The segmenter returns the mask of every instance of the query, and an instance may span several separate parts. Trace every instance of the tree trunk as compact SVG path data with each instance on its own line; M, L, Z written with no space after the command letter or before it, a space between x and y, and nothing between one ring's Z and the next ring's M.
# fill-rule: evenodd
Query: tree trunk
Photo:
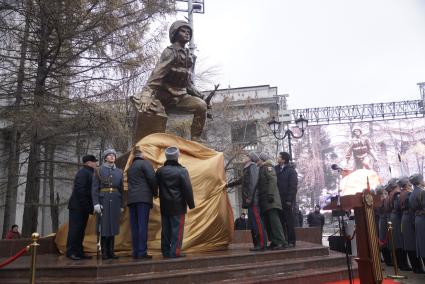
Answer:
M56 145L52 144L51 144L47 146L47 154L49 166L48 181L49 186L50 208L52 224L52 232L56 232L58 231L59 223L59 214L58 207L59 199L56 203L55 197L54 182L54 156ZM59 198L59 196L56 197Z
M6 195L3 228L3 239L7 231L16 221L16 214L17 192L19 178L20 138L20 134L17 129L16 118L13 118L12 129L9 134L8 141L9 158L8 159L8 171ZM19 108L22 98L23 87L25 78L25 70L26 56L28 47L29 29L29 14L31 10L31 1L26 1L26 11L24 31L20 49L20 55L19 66L17 76L17 86L15 96L15 102L13 107L17 110Z
M3 239L7 232L16 221L16 214L17 192L19 176L19 140L20 136L16 128L15 128L10 131L8 139L7 147L9 151L8 168L8 176L6 194L5 206L3 228Z
M51 28L48 24L49 15L48 14L44 2L40 2L40 26L39 33L38 56L37 72L34 93L33 115L31 132L30 149L28 160L27 180L25 192L25 202L23 219L22 234L25 237L29 237L32 233L37 231L38 223L39 191L40 191L40 151L41 145L39 139L42 121L40 121L43 113L45 86L45 82L48 70L47 66L49 37L51 33Z

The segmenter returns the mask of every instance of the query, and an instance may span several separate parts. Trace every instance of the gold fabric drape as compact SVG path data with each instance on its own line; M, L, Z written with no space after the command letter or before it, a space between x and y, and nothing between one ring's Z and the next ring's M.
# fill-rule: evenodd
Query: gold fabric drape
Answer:
M226 182L224 168L224 158L222 154L195 142L189 141L179 137L163 133L157 133L145 137L136 144L142 148L145 158L151 161L155 169L163 165L165 161L164 150L170 146L177 146L180 150L181 155L178 161L188 169L192 184L196 208L188 211L184 228L183 250L188 253L193 252L219 250L227 248L233 237L233 213L225 187ZM159 199L155 199L153 208L150 213L148 250L154 253L160 251L161 223L159 204ZM131 254L131 233L129 221L128 208L126 208L121 218L120 233L115 239L115 251L121 254ZM95 217L90 216L87 226L84 242L84 252L89 253L96 253ZM68 228L66 223L58 231L55 241L60 251L65 253ZM125 169L126 171L133 157L131 153Z

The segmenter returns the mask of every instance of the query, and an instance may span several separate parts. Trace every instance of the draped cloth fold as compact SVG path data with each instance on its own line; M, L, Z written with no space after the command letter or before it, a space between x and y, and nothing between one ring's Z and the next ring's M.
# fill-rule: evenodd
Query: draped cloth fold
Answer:
M156 133L145 137L136 144L143 150L145 159L150 160L156 170L165 163L165 149L170 146L177 146L180 150L179 162L188 169L192 184L196 208L188 211L184 228L183 251L190 252L210 251L226 249L233 237L233 211L225 187L226 183L224 167L224 158L223 153L215 151L200 144L173 135L162 133ZM159 206L159 199L155 199L153 208L150 215L148 238L148 250L154 253L160 251L161 221ZM121 216L120 233L115 239L115 251L123 255L131 253L131 232L129 222L128 208ZM87 226L83 245L85 253L90 254L96 253L96 243L95 220L94 216L90 216ZM63 224L56 235L55 242L60 252L66 252L66 241L68 230L68 224ZM133 158L130 153L125 170L125 174Z

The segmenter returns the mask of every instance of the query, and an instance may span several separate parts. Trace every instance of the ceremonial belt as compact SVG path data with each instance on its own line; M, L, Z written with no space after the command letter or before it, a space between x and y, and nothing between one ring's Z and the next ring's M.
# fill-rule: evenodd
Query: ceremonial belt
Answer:
M421 210L419 210L415 211L415 215L417 216L421 216L425 215L425 209Z
M116 192L119 190L116 188L111 187L109 188L102 188L101 187L100 192L108 192L113 193L111 192Z

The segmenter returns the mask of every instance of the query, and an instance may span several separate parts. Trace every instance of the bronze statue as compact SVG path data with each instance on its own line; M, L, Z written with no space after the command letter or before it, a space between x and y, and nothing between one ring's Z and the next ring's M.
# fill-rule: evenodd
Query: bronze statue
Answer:
M169 37L172 44L165 49L161 55L160 59L148 80L146 85L141 93L130 98L137 109L139 113L143 113L164 116L169 113L180 113L184 114L188 113L194 115L191 128L191 139L199 142L205 124L207 112L207 103L203 100L203 96L196 88L193 83L193 74L196 57L184 46L190 41L192 34L192 28L187 22L178 20L172 24L169 31Z
M371 146L368 138L362 135L361 128L355 127L352 131L352 137L349 148L346 154L346 158L347 164L349 161L352 155L354 158L355 169L371 169L370 160L369 156L373 158L374 161L377 161L376 156Z

